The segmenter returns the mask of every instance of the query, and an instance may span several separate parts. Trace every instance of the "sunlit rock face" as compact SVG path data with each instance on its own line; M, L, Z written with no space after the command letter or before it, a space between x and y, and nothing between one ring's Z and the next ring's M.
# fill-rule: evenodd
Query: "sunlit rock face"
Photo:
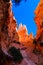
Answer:
M38 41L39 45L42 45L43 47L43 0L40 0L40 1L35 11L35 16L36 14L35 18L35 22L37 26L37 31L36 38Z
M20 24L18 28L19 41L28 48L28 51L32 51L34 47L33 42L34 36L33 38L32 32L29 36L27 29L25 25ZM31 46L31 50L30 48ZM31 43L31 44L30 45L30 43Z
M28 37L28 33L25 25L20 24L18 28L18 30L19 40L22 42L23 41L27 42L25 41L28 40L28 39L25 40L25 37L29 38Z
M37 28L37 36L36 34L37 37L40 36L41 33L43 33L43 0L40 0L40 1L35 11L35 16L36 14L35 18L35 22L37 26L38 30ZM38 36L38 34L39 34L39 35Z
M11 7L12 9L12 5L11 0L0 0L0 65L43 65L43 0L40 0L40 1L34 13L36 14L34 15L36 15L34 19L37 26L37 32L35 38L32 33L28 34L28 31L25 25L20 24L17 29L17 25L16 20L17 19L13 18L13 13ZM15 61L16 58L16 63ZM19 58L21 59L18 59Z

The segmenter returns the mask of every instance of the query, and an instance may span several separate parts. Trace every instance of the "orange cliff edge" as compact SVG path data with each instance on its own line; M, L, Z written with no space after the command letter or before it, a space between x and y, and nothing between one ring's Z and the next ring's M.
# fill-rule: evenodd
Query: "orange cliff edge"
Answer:
M34 13L35 13L35 18L34 19L37 26L37 31L36 38L38 38L42 35L43 38L43 0L40 0L40 1Z

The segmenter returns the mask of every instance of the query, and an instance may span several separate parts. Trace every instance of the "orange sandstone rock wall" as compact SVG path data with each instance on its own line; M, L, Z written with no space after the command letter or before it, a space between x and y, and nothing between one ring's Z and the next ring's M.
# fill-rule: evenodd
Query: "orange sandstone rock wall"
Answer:
M2 0L0 2L0 10L1 8L0 13L0 49L2 49L5 54L6 51L6 55L7 53L9 57L9 52L8 51L11 46L12 48L12 46L17 48L18 49L19 48L20 50L20 45L16 45L18 44L16 43L23 44L24 47L25 45L28 50L29 51L33 52L33 50L36 51L36 49L40 52L41 55L43 55L43 0L40 0L40 1L34 13L36 14L34 15L36 15L34 19L37 26L37 32L35 38L32 34L31 32L29 35L27 29L25 25L20 24L18 28L17 29L17 24L15 18L13 18L13 14L11 9L12 5L11 2L7 2L5 5L5 2ZM9 61L7 60L4 65L8 65L12 65L12 64L11 60L12 62L11 58ZM9 6L7 9L8 4ZM3 6L4 6L4 7L3 8ZM7 16L7 17L6 18L6 16ZM17 44L14 44L15 43ZM21 47L22 49L22 46ZM0 53L1 53L1 52L0 51ZM38 52L36 52L36 53L37 53ZM1 59L0 58L0 60L1 60ZM14 63L15 63L15 62L14 61ZM11 64L9 64L9 63L10 63Z

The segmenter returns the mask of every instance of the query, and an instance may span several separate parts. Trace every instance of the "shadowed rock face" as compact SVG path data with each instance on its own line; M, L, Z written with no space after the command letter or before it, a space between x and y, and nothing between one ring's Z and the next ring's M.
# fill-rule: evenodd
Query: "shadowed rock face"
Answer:
M12 63L9 61L12 61L12 58L8 55L3 52L1 48L0 49L0 65L7 65L6 62L9 63L9 62ZM9 64L8 63L8 65L9 65Z
M11 47L9 50L10 55L12 56L14 61L17 62L21 62L23 60L22 53L21 55L20 50L15 48L16 47Z
M41 32L40 36L37 41L39 44L39 45L43 47L43 32Z
M9 2L11 0L2 0L5 2Z
M10 3L5 3L4 0L0 0L0 26L1 28L3 24L4 25L8 17L8 10L10 6Z
M10 57L9 54L7 55L7 54L5 54L7 52L8 53L7 51L8 51L8 48L9 48L9 41L12 41L12 38L11 37L9 38L8 32L10 31L8 30L7 20L8 22L11 23L11 30L12 30L12 28L14 27L14 32L15 32L15 34L11 32L12 34L14 34L14 38L18 36L18 34L16 34L17 32L15 32L17 30L15 29L16 28L16 24L15 23L16 23L15 19L13 19L13 14L12 14L11 7L10 7L10 3L9 2L10 0L0 0L0 46L2 47L0 48L0 65L12 65L12 60L14 64L13 58ZM9 20L11 21L9 22ZM10 10L10 13L9 10ZM12 23L14 23L12 24ZM13 27L12 26L13 25ZM17 35L15 36L15 35ZM10 14L11 14L11 15ZM10 18L11 17L11 18ZM11 20L10 20L11 19ZM9 26L10 27L10 26ZM6 33L7 33L7 34ZM3 49L3 50L2 50ZM7 50L6 49L7 49ZM5 52L4 52L5 51Z

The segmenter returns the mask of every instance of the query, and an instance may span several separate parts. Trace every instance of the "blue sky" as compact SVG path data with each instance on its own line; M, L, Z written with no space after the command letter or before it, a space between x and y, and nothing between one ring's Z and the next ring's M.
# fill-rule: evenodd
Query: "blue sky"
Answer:
M27 2L25 2L22 0L22 1L19 6L15 7L16 6L12 5L12 9L15 17L19 26L20 22L21 23L26 25L28 30L29 35L31 32L32 32L35 37L36 33L37 28L35 23L34 20L35 14L34 16L34 11L36 8L38 4L38 2L41 0L27 0Z

